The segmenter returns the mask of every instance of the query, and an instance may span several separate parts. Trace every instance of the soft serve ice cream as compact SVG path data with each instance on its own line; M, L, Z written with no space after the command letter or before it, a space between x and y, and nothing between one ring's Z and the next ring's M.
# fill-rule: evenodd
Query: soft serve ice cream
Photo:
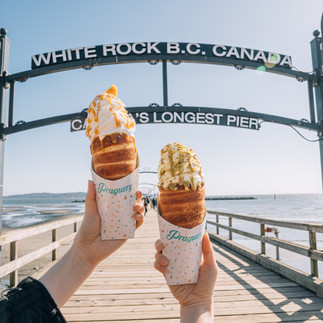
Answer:
M173 190L177 190L182 187L186 190L192 189L193 190L201 189L204 185L204 181L200 163L196 156L195 152L190 148L175 141L174 143L166 145L161 151L161 156L160 163L158 168L159 186L164 189Z
M135 128L135 120L129 116L125 108L125 104L117 97L117 88L113 84L107 91L96 96L95 97L90 104L88 111L86 134L92 142L97 136L101 141L106 135L110 135L114 133L123 133L129 136L134 136Z

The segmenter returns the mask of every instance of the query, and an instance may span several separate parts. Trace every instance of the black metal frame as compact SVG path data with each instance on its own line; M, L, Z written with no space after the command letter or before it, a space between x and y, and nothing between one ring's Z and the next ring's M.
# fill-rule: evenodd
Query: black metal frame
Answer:
M88 69L97 66L113 64L152 62L157 63L162 61L163 93L163 107L128 107L127 110L132 113L143 112L166 111L174 111L173 107L168 106L167 62L178 64L180 62L202 63L231 66L242 68L257 69L261 64L250 61L242 61L237 59L218 57L185 56L180 54L172 55L164 55L149 54L137 56L118 56L117 59L109 57L97 59L90 59L67 62L33 69L9 75L5 71L0 78L0 84L4 87L10 88L9 92L8 123L4 122L0 127L0 139L4 140L7 135L39 127L70 121L76 118L82 119L86 118L86 111L79 112L31 121L20 124L13 125L14 98L15 86L15 82L24 82L30 78L80 68ZM292 77L300 81L308 81L308 87L310 114L310 121L302 120L298 120L260 113L217 108L203 107L180 107L179 111L184 111L187 109L198 112L202 111L218 113L228 113L239 116L258 118L264 121L277 123L285 125L289 125L315 131L319 131L320 127L316 121L313 92L313 84L317 82L318 78L316 73L307 73L278 66L266 69L266 72Z
M257 69L262 64L251 61L244 61L237 59L220 57L200 56L187 56L179 54L158 55L156 54L145 54L147 55L123 56L99 58L95 58L73 61L37 68L9 75L6 76L5 81L9 83L13 81L25 81L30 78L49 74L64 71L76 69L80 68L89 69L93 68L97 66L117 64L132 63L155 62L159 63L165 61L172 62L176 65L181 62L194 63L202 63L237 67L241 66L241 68ZM270 68L266 68L266 72L268 72L296 78L303 80L314 80L315 76L311 73L303 72L278 66L274 66Z
M157 107L155 108L143 106L144 107L130 107L126 109L133 115L142 112L153 112L174 111L178 112L181 111L191 111L208 113L210 112L220 114L227 114L259 119L265 122L277 123L279 124L292 126L314 131L318 131L320 128L318 124L303 120L299 120L261 113L219 108L203 107L193 107L183 106L179 108L175 108L171 106L161 107ZM81 112L79 113L74 113L68 114L47 118L37 120L14 125L8 127L4 127L0 130L5 138L8 135L36 128L69 121L76 119L85 120L87 113L85 112Z

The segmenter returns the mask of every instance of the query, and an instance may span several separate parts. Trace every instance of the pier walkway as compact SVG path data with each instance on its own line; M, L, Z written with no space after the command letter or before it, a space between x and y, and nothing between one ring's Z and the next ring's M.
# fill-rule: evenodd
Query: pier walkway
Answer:
M147 214L144 225L136 231L136 239L130 240L112 256L101 263L83 285L65 305L62 310L68 322L133 322L169 323L179 322L179 307L176 300L172 296L162 275L153 268L155 250L154 243L159 236L156 212L150 210ZM266 269L250 260L219 244L213 243L214 249L219 268L219 274L214 294L214 300L215 322L323 322L323 299L318 297L312 292Z

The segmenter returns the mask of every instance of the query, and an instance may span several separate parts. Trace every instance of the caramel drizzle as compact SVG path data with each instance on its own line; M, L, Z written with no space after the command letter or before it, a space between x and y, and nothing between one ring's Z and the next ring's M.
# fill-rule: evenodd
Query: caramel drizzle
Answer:
M129 117L127 112L123 105L116 101L116 96L106 93L98 95L94 98L89 107L88 114L88 125L86 131L88 137L91 130L91 125L92 120L90 114L92 114L95 122L99 121L98 115L101 108L101 102L96 103L96 100L105 101L109 102L109 111L113 114L115 122L117 128L121 127L121 121L118 116L115 110L112 106L116 106L117 111L121 113L121 115L126 119L125 125L127 129L132 129L135 125L135 121ZM99 135L99 126L96 126L94 131L95 135Z

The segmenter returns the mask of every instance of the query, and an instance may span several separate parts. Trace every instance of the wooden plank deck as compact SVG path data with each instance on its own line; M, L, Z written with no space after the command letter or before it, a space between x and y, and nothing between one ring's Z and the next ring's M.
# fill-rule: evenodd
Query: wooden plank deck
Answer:
M136 239L130 240L112 256L101 263L83 285L65 305L62 310L68 322L151 322L156 323L179 322L179 307L176 300L171 295L162 275L153 268L155 250L154 243L159 236L156 212L149 210L144 224L136 233ZM323 322L323 299L315 296L315 294L266 269L242 256L218 244L214 244L215 255L219 266L219 274L214 294L215 322Z

